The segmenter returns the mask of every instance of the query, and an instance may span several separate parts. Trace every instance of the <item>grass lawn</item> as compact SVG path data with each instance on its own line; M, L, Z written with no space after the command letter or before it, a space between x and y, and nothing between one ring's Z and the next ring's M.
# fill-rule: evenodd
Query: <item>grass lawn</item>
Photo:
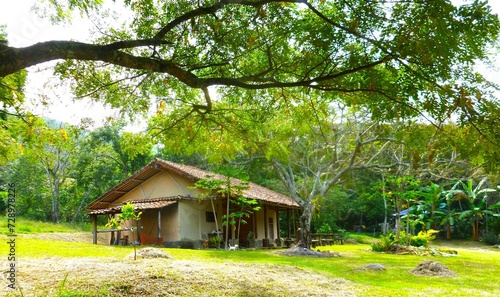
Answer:
M77 224L61 223L55 224L47 222L29 220L23 218L17 217L14 223L16 233L21 234L33 233L58 232L66 232L91 231L91 225L81 223ZM8 234L8 219L4 216L0 216L0 234Z
M41 280L30 288L27 280L23 296L49 295L54 296L134 296L141 289L144 295L144 284L157 285L156 290L169 290L157 295L167 296L192 295L215 296L422 296L500 296L500 250L476 242L438 241L434 245L458 250L458 256L444 257L387 254L370 252L370 244L350 244L319 247L323 251L328 250L340 253L341 257L319 258L280 255L278 250L242 250L236 251L208 250L164 249L173 259L169 261L128 260L123 257L133 252L132 247L98 245L82 242L71 242L64 240L49 240L29 234L18 234L16 249L20 280L41 277L36 274L53 273L55 280L49 282ZM425 260L438 261L456 273L455 277L443 278L431 276L415 276L408 272ZM380 263L386 267L386 271L369 271L362 268L369 263ZM103 270L98 282L89 275L100 269L101 265ZM87 275L70 267L79 267L85 272L87 261L91 267ZM16 296L22 296L17 292L4 290L0 292ZM5 256L9 246L5 244L0 249ZM52 269L40 271L40 262ZM2 262L2 269L7 270L6 255ZM0 235L0 242L6 242L7 235ZM373 239L367 237L361 241L369 242ZM240 269L238 273L231 273L232 269ZM301 289L293 290L294 283ZM72 280L65 283L66 276ZM340 278L348 282L337 282ZM347 287L345 291L340 290L342 286ZM113 276L113 267L117 268Z

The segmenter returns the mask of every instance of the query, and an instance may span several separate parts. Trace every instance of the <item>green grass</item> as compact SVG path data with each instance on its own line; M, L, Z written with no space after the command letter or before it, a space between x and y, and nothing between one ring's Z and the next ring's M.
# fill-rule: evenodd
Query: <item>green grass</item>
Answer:
M282 265L288 269L295 267L306 271L313 271L346 279L354 283L359 296L500 296L500 288L498 284L498 275L500 275L500 250L489 247L481 243L465 241L435 241L434 246L458 250L458 256L448 257L440 257L375 253L370 251L370 243L377 240L372 237L360 234L353 234L352 238L365 243L354 245L350 244L322 247L318 249L338 252L343 256L339 258L315 258L294 256L294 257L278 255L278 250L230 251L206 250L165 249L174 259L218 263L230 262L241 263ZM41 237L20 234L17 238L16 251L18 258L89 257L120 259L133 252L133 247L112 246L57 240L45 240ZM414 276L408 272L424 260L432 260L439 261L458 275L452 278L443 278L428 276ZM36 223L20 222L20 226L32 226L31 232L41 232L48 229L48 232L68 232L76 230L68 227L49 228L52 224L40 227ZM386 271L374 272L360 269L369 263L380 263L386 267ZM7 241L7 235L0 235L0 241ZM4 245L0 250L8 249L8 245Z
M58 232L74 232L91 231L91 225L88 223L77 223L79 224L62 223L54 224L49 222L35 221L27 219L20 217L16 217L15 222L10 221L4 216L0 216L0 234L9 234L9 222L15 226L15 232L18 234L41 233Z
M396 255L370 252L368 244L338 245L319 248L323 250L329 250L341 253L342 257L338 258L317 258L281 256L274 250L238 251L166 249L175 259L180 260L223 262L228 261L258 264L273 264L290 266L323 273L350 280L357 285L359 295L366 296L432 296L436 295L445 296L496 296L500 294L497 277L500 273L500 252L493 249L485 251L458 249L458 256L452 257L429 257L410 255ZM104 257L120 259L133 252L133 247L121 247L59 241L48 241L37 239L20 237L18 248L18 257ZM408 272L423 260L437 260L459 275L453 278L423 277L414 276ZM385 266L388 270L380 272L373 272L359 269L369 263L379 263Z
M369 244L374 243L380 241L378 237L374 237L365 233L349 233L347 237L349 239L353 239L357 241L359 243Z
M17 237L16 244L16 252L19 259L26 258L62 257L108 257L122 258L134 251L132 247L101 245L96 245L89 243L61 241L57 240L48 240L26 237L21 235ZM8 240L6 235L0 235L0 242L4 242ZM9 248L9 245L4 245L1 250Z

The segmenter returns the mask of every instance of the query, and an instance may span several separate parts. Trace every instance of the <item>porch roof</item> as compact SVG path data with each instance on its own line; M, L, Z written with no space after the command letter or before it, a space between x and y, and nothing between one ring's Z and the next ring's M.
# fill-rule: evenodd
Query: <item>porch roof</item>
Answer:
M169 197L157 198L145 200L133 200L125 202L122 205L114 207L99 209L91 211L88 215L96 215L111 214L120 213L122 206L128 202L134 204L136 210L156 209L160 209L176 203L183 197L177 196L173 197Z

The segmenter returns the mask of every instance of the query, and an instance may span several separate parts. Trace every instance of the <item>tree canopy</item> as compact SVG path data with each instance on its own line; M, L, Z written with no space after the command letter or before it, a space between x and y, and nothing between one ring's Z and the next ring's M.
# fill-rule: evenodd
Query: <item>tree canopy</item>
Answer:
M158 137L169 153L203 153L217 162L244 152L247 156L268 159L294 182L296 178L312 181L306 200L310 202L318 196L314 189L324 188L323 195L338 185L335 170L347 175L347 168L387 167L396 164L409 174L426 171L431 175L441 168L462 172L474 167L467 164L462 167L455 162L465 159L492 172L500 168L500 105L496 95L498 87L475 70L477 62L488 63L488 56L497 45L500 29L499 17L492 13L487 1L474 0L457 3L447 0L390 1L382 0L175 0L124 0L118 13L127 17L119 25L111 13L103 13L103 0L63 1L48 0L49 16L55 22L70 21L71 11L77 11L95 21L98 30L91 41L52 40L18 48L9 45L8 36L0 35L0 96L23 99L16 94L23 85L25 68L44 62L58 60L55 71L62 79L70 81L75 95L108 104L132 116L149 116L149 135L118 133L114 129L102 130L92 136L94 140L102 140L106 146L90 146L106 158L113 157L126 176L128 166L141 163L151 152L148 136ZM344 110L348 113L363 113L359 120L340 126ZM447 144L436 140L425 119L445 134ZM15 101L1 100L9 111L15 108ZM319 167L311 174L312 160ZM304 164L292 164L299 159Z
M457 112L466 120L473 118L481 111L495 108L487 98L492 86L473 70L474 62L486 59L489 47L498 39L500 23L485 1L471 1L457 7L447 0L426 1L290 0L155 1L151 0L136 1L124 0L122 13L131 17L123 24L99 28L103 34L89 43L74 41L49 41L22 48L9 47L7 41L0 44L0 76L4 77L36 64L57 59L67 60L56 68L61 77L75 80L75 94L89 96L129 111L147 110L150 97L170 101L177 101L200 113L211 112L213 100L208 89L213 86L254 90L302 88L324 91L325 95L337 100L348 100L352 104L368 104L375 116L405 116L429 113L443 119ZM70 10L77 9L89 15L101 8L101 0L69 1L50 1L54 9L53 19L65 19Z

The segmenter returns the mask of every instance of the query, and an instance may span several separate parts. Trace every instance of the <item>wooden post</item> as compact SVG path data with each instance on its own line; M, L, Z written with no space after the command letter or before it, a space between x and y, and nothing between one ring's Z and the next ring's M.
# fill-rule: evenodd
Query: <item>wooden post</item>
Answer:
M287 209L287 239L290 239L290 209Z
M93 244L97 244L97 215L92 215L92 220L93 224L92 228Z
M118 245L120 244L121 234L121 229L117 231L117 235L114 245Z
M255 213L253 213L252 216L252 223L253 229L252 227L254 234L254 238L252 239L257 239L258 237L257 225L256 218L257 214Z
M279 209L276 209L276 219L277 217L276 222L277 238L280 242L281 241L280 234L280 224Z
M268 224L267 219L268 221L267 214L267 205L264 205L264 236L265 234L264 239L268 239Z
M141 230L141 219L137 220L137 241L140 242ZM133 233L133 230L132 231Z
M162 237L161 236L161 209L158 209L158 238Z

